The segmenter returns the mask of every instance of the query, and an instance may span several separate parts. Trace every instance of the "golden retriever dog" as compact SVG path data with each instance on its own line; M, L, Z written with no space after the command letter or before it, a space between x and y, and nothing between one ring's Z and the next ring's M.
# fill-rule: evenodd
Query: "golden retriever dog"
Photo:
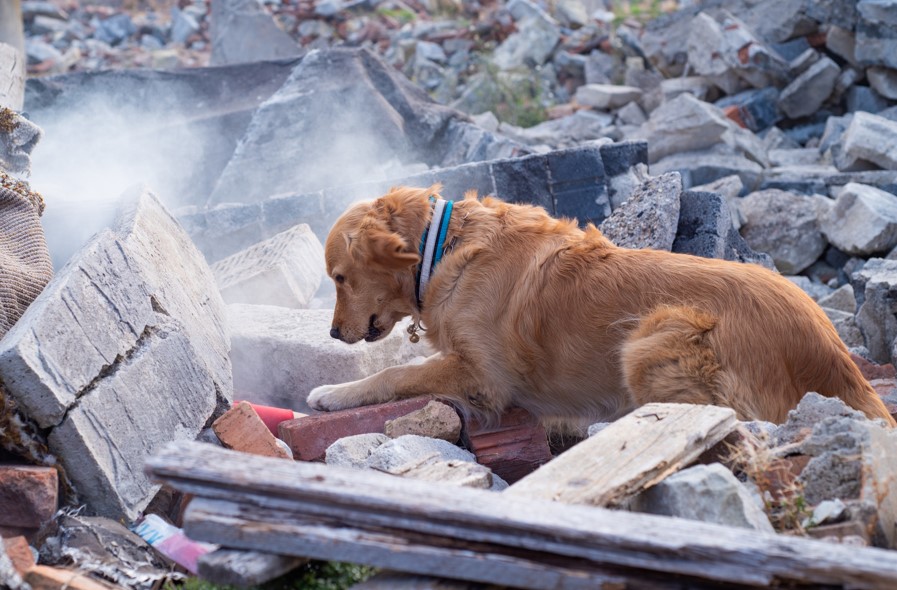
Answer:
M421 364L391 367L358 381L317 387L307 397L311 408L337 410L432 393L489 419L510 406L522 407L546 420L610 421L647 402L679 402L733 407L740 419L782 422L807 391L837 397L870 417L895 422L852 360L829 319L810 297L788 280L760 266L658 251L615 247L593 224L582 231L574 221L554 219L542 208L469 195L430 223L443 205L437 185L428 189L395 188L381 198L351 206L336 222L325 243L326 267L338 290L331 335L347 343L380 340L408 315L437 353Z

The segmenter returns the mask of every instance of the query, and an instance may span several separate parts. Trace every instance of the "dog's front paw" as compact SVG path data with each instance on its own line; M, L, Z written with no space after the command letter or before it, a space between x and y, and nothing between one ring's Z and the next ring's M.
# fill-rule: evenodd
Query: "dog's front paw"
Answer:
M346 389L344 385L324 385L314 388L309 394L307 400L308 405L315 410L328 411L332 411L350 408L354 406L346 394Z

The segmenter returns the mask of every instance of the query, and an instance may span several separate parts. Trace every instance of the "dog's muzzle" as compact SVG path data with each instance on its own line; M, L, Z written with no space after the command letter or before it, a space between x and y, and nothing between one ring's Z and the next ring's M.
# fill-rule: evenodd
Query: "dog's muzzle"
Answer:
M381 336L382 332L380 328L375 325L377 318L376 314L370 316L368 330L364 338L364 340L368 342L372 342L376 340Z

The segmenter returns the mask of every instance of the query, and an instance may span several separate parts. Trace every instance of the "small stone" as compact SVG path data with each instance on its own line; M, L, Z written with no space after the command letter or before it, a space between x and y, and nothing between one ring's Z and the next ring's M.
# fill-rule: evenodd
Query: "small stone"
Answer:
M444 461L440 460L429 460L422 463L411 462L405 467L391 471L394 475L427 481L439 482L458 486L497 491L507 488L508 484L493 474L489 468L472 462L457 460Z
M791 118L799 118L816 112L831 94L840 71L838 65L831 59L823 57L783 89L779 101L779 107Z
M845 284L826 297L820 298L817 302L821 307L841 311L852 314L856 314L856 309L857 303L852 285Z
M855 53L856 51L856 38L852 31L836 26L832 26L829 30L826 36L826 47L829 51L845 60L852 65L857 66L858 64Z
M859 85L853 85L846 91L846 104L848 112L857 112L859 111L876 114L884 110L890 106L890 102L879 94L871 87Z
M612 424L611 422L601 422L590 425L587 432L588 436L591 437L596 435L606 428Z
M897 100L897 70L889 68L879 67L873 67L866 70L867 78L872 88L882 96L891 100Z
M636 102L631 102L617 111L617 117L620 123L627 125L641 125L648 119L641 107Z
M780 93L775 87L760 89L752 89L719 100L714 104L723 110L725 116L740 126L755 132L760 132L776 124L782 117L778 104Z
M840 338L848 348L853 348L865 345L865 339L856 322L855 316L853 312L844 312L833 309L823 308L823 310L837 331Z
M750 529L770 534L775 532L764 512L741 482L725 467L717 462L710 465L698 465L674 474L637 496L629 506L635 511L671 516Z
M738 231L744 223L745 220L739 209L738 204L740 197L744 190L744 184L741 179L736 173L713 181L709 183L693 187L691 190L698 192L707 192L716 193L722 196L725 200L731 212L733 227Z
M509 70L522 67L540 66L545 63L560 40L560 30L556 23L545 14L539 14L525 18L517 24L517 31L511 35L497 47L493 55L493 61L498 68L504 70Z
M325 462L329 465L356 468L364 468L373 452L382 445L391 440L387 435L380 433L367 433L343 437L334 442L325 451Z
M590 84L586 84L578 88L576 92L575 99L577 103L601 110L611 110L619 108L638 100L642 96L642 91L638 88L626 86Z
M416 435L445 440L454 444L460 439L461 429L461 420L457 413L452 407L434 400L421 409L401 417L386 422L384 428L385 434L391 438L397 438L404 435Z

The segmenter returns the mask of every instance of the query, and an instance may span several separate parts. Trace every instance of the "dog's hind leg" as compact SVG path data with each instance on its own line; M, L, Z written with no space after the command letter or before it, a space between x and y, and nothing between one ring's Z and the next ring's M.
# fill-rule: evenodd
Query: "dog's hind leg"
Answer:
M421 395L430 394L469 403L469 397L476 394L477 388L468 368L461 357L455 354L437 354L428 358L421 364L390 367L361 380L335 385L325 385L314 388L307 397L307 403L314 409L331 411L368 405Z
M639 405L654 402L685 403L732 406L732 401L740 398L726 390L737 385L721 367L717 356L707 340L716 324L716 318L698 309L680 306L661 306L641 318L638 325L626 339L621 352L623 375L634 402ZM749 408L734 407L740 418L754 414Z

